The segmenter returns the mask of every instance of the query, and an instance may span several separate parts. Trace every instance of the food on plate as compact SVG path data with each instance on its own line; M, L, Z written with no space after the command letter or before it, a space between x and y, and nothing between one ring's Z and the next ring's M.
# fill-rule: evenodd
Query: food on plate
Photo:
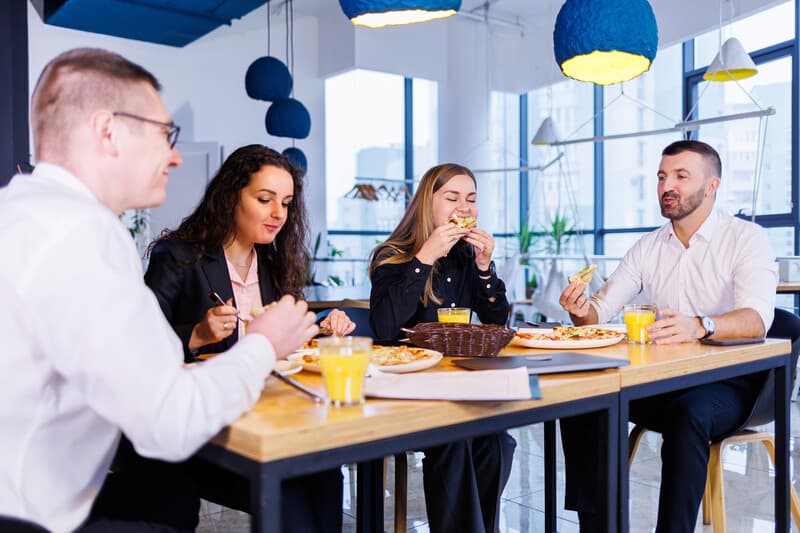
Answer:
M614 331L600 328L584 326L560 326L547 333L516 333L515 337L525 340L565 341L590 340L598 340L614 338L620 338L622 334Z
M387 346L373 345L370 358L372 363L378 366L388 366L406 364L433 357L433 354L423 349L405 346ZM303 354L300 359L306 364L319 364L319 355L315 353Z
M300 365L296 362L285 360L280 360L275 362L275 369L279 372L288 372Z
M462 217L454 215L450 217L449 222L455 225L460 228L472 228L477 225L477 221L475 217L469 216Z
M316 339L312 338L303 345L301 349L314 349L318 348L317 341Z
M591 281L596 270L598 266L597 264L590 264L579 271L575 274L569 277L569 282L579 281L588 285Z

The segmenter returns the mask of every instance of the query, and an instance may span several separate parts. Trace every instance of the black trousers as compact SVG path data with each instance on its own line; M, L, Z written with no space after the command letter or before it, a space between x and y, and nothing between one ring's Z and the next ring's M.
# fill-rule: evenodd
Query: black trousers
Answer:
M97 515L109 518L141 519L136 513L145 513L144 522L171 527L178 531L192 531L197 527L200 497L228 507L249 513L250 505L250 488L248 479L197 458L180 463L173 463L143 458L136 453L128 440L122 438L109 480L116 475L126 480L125 487L114 491L114 498L101 506L102 512ZM322 533L340 533L342 528L343 478L339 468L284 481L282 485L282 509L281 532L300 531ZM168 502L160 506L147 501L148 509L135 510L142 507L136 503L137 495L130 492L132 477L144 479L131 487L138 492L138 486L146 484L159 494L159 501ZM135 509L128 510L132 502Z
M737 429L746 421L763 380L763 376L745 376L668 393L631 402L630 417L632 421L662 434L663 440L661 451L662 468L656 533L688 533L694 530L706 480L710 442L723 438ZM603 532L605 520L602 503L604 498L600 477L603 462L594 443L606 438L605 427L595 413L561 420L562 443L565 457L566 475L565 508L578 511L581 533Z
M498 530L500 497L510 475L516 441L506 432L502 432L422 450L425 455L423 462L423 480L427 513L431 532L476 533L494 533Z

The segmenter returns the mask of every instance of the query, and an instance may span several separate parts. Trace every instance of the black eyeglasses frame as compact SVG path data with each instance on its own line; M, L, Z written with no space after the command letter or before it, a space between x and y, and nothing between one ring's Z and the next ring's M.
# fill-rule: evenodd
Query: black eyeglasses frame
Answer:
M167 142L169 143L170 149L174 148L177 142L181 128L173 122L164 122L151 119L138 115L126 112L116 111L111 115L124 117L161 126L168 129L167 136Z

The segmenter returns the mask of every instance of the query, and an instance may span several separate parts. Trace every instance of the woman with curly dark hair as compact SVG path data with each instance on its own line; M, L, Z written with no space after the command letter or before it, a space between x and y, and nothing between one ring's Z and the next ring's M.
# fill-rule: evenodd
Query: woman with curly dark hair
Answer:
M165 232L150 245L150 262L144 280L155 294L166 317L182 341L187 363L200 353L222 352L232 346L244 331L243 319L249 320L251 309L274 301L287 294L301 299L310 255L306 245L307 223L303 197L303 175L284 155L264 146L255 144L239 148L228 157L210 183L198 207L174 230ZM338 468L283 482L283 530L330 532L342 531L342 476ZM155 468L160 476L177 476L196 488L198 496L244 511L249 509L249 484L246 479L198 460L172 464L140 458L124 440L117 457L117 467L134 472ZM334 309L321 324L338 334L348 334L356 327L343 312ZM215 293L227 303L219 306Z
M165 232L150 245L151 257L145 280L157 297L164 313L183 343L187 362L199 354L221 352L233 345L244 331L244 323L236 318L249 319L251 309L274 301L286 294L302 299L310 253L306 247L307 223L303 195L302 171L293 166L285 156L265 146L255 144L239 148L228 157L209 184L200 205L174 230ZM348 334L355 326L343 312L334 310L320 324L338 334ZM219 305L212 293L218 294L228 305Z

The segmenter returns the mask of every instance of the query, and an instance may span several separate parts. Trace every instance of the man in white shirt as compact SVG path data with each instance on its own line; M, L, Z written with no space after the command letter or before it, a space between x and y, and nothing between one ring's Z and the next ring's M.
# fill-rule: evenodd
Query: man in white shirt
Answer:
M59 55L44 68L32 96L31 115L37 165L32 175L17 175L0 193L0 244L4 258L0 263L0 335L4 342L0 362L0 514L32 521L58 533L81 528L100 490L123 431L142 456L171 460L184 460L229 423L253 406L274 363L318 332L305 304L285 296L276 306L248 324L248 335L229 351L198 367L184 368L182 346L162 314L154 296L145 285L136 248L118 217L123 210L155 206L164 201L169 168L182 164L175 146L178 131L157 93L161 86L149 72L116 54L96 49L77 49Z
M590 297L585 294L586 284L572 281L562 294L559 302L577 325L605 323L637 295L658 307L659 320L647 327L649 338L658 344L690 342L703 338L724 339L764 337L773 320L777 271L766 232L756 224L715 212L713 206L721 175L721 162L715 149L700 141L677 141L664 149L658 173L658 192L662 215L671 222L641 238L628 252L604 286ZM693 532L705 484L710 440L735 430L748 416L763 379L761 375L741 377L640 400L631 404L631 420L663 433L662 469L657 532ZM589 415L561 421L567 472L567 507L578 511L582 532L603 531L597 477L597 458L589 444L597 441L599 428Z

